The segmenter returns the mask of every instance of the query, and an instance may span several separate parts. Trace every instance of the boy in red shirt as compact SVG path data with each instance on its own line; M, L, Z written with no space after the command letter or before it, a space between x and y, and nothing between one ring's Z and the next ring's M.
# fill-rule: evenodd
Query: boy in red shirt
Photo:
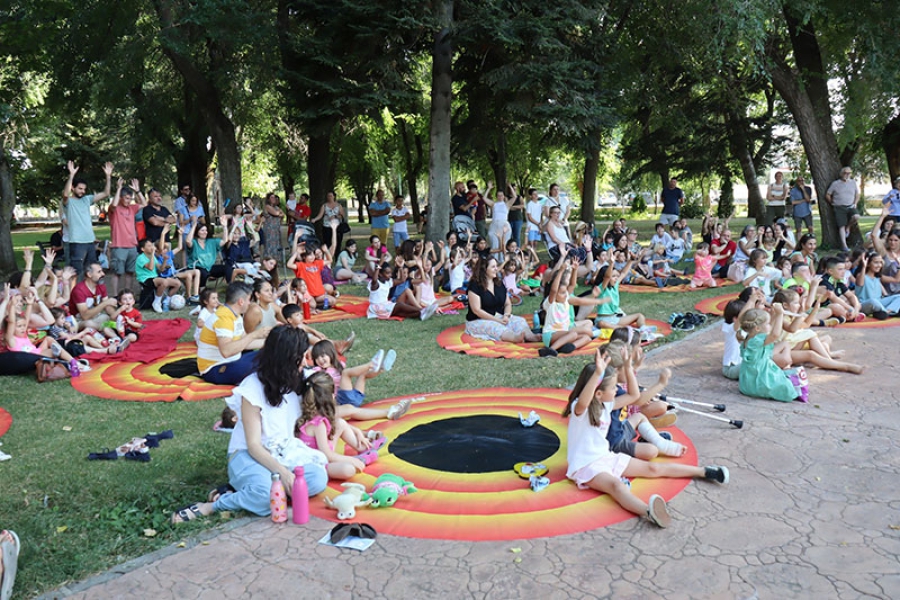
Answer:
M140 311L135 308L135 299L132 290L124 290L119 293L118 300L119 306L115 320L117 333L126 345L138 340L140 331L144 326L142 322L142 315Z

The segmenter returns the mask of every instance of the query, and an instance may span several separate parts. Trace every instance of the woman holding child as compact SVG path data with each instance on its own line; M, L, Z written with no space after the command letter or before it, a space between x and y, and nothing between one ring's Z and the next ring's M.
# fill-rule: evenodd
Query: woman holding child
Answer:
M291 493L294 480L293 466L302 466L310 497L325 491L328 477L318 452L308 448L304 453L294 440L294 426L301 414L300 393L305 385L302 364L310 344L306 333L290 326L278 326L271 331L258 355L258 370L246 378L235 390L230 402L240 398L239 412L240 417L234 428L228 450L228 468L229 485L210 491L206 502L199 502L178 510L171 518L175 524L226 510L245 510L261 517L271 513L269 497L272 474L279 474L287 493ZM284 465L277 457L287 455L279 450L292 445L292 455L306 457L301 463Z

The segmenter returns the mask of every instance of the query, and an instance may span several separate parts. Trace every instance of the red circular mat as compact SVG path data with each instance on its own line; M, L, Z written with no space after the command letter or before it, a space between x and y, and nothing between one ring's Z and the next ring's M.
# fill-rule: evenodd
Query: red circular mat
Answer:
M437 336L436 340L442 348L469 355L493 358L530 359L539 358L538 351L544 345L540 342L520 343L484 340L470 336L465 333L465 323L446 329ZM569 354L560 356L583 356L593 354L597 348L608 341L602 338L598 338ZM657 332L664 335L669 335L672 331L671 326L661 321L647 319L647 325L657 327Z
M158 360L150 363L128 362L107 362L94 364L92 370L70 380L74 388L83 393L107 399L131 401L158 402L171 402L180 398L189 401L205 400L229 396L234 386L220 386L211 384L195 376L173 378L160 372L160 368L168 363L196 356L197 348L193 342L178 343L175 350Z
M390 442L381 450L380 459L350 481L364 484L369 491L380 474L393 473L415 484L417 492L400 498L392 508L358 508L355 521L369 523L380 533L416 538L471 541L527 539L579 533L620 522L635 517L608 497L591 490L581 490L565 477L567 424L561 413L567 401L568 390L490 388L433 394L414 404L401 420L357 423L363 429L375 428L392 440L417 426L448 418L481 415L517 416L534 410L541 416L540 425L558 435L560 448L543 462L549 469L550 486L539 492L532 492L527 482L513 471L484 473L453 473L428 469L404 461L390 453ZM669 500L686 487L690 479L638 479L632 481L632 491L646 502L654 492ZM697 466L697 453L691 441L678 428L670 428L673 438L688 447L684 457L657 459ZM310 501L312 515L336 522L336 511L326 508L321 494ZM341 482L331 481L324 494L334 499L342 490ZM376 402L370 406L388 406L398 398Z
M662 288L652 286L648 286L627 284L619 284L620 291L624 293L639 293L643 294L658 293L687 293L711 289L707 287L697 288L691 288L689 284L684 284L673 286L669 286ZM736 285L741 282L734 282L730 280L717 280L717 287L721 288Z
M337 301L336 308L321 311L316 314L312 314L308 320L304 319L306 323L312 324L325 323L343 320L354 319L365 317L369 299L355 296L343 295Z
M9 430L13 420L11 414L3 408L0 408L0 438Z

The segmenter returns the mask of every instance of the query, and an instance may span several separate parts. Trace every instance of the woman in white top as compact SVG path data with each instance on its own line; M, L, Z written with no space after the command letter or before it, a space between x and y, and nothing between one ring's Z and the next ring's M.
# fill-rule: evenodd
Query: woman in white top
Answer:
M302 362L309 347L308 335L301 330L286 325L273 328L258 355L258 370L243 380L229 400L240 416L231 436L228 452L228 468L229 484L211 491L206 502L199 502L178 510L172 517L172 523L185 522L220 511L244 510L264 517L271 512L269 494L273 474L279 474L288 495L292 493L295 466L302 466L309 495L314 496L325 490L328 478L320 452L304 447L298 447L294 437L294 426L301 413L299 392L305 387ZM305 457L300 463L282 465L278 448L295 446L294 457Z
M789 191L789 185L783 181L783 173L776 171L774 183L769 184L766 196L767 205L766 216L766 224L771 225L778 219L784 218L785 214L785 206Z
M508 218L510 209L516 201L517 197L515 186L512 184L508 184L511 191L511 196L508 200L503 192L498 190L496 194L496 200L492 200L488 197L494 185L492 181L488 183L484 201L492 210L492 219L489 231L489 239L491 246L491 252L496 255L501 254L511 236L511 229Z

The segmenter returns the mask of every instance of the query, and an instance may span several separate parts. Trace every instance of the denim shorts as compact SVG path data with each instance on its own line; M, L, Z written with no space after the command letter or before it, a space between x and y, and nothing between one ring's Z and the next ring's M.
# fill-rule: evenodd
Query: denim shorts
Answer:
M357 390L353 389L351 390L338 390L337 393L336 398L338 405L351 405L358 408L362 406L365 398L365 395Z

